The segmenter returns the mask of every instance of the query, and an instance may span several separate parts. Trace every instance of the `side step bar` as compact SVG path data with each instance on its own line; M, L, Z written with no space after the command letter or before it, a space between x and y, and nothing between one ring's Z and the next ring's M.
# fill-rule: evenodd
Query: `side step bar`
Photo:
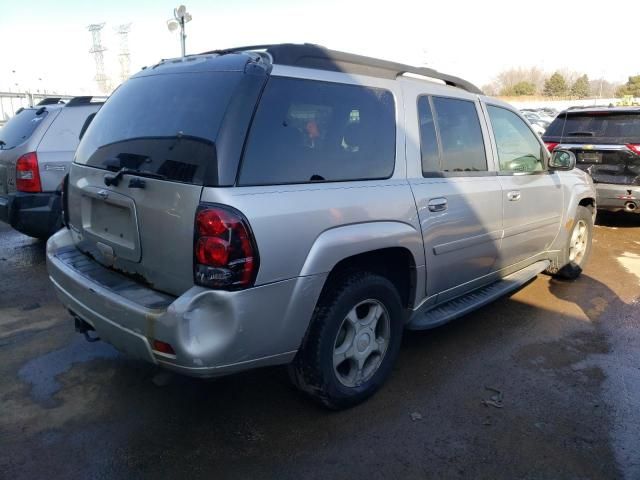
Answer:
M473 291L467 294L431 308L425 312L419 311L414 313L406 328L412 330L420 330L434 328L464 315L495 300L500 297L520 287L548 268L551 263L547 260L537 262L498 281Z

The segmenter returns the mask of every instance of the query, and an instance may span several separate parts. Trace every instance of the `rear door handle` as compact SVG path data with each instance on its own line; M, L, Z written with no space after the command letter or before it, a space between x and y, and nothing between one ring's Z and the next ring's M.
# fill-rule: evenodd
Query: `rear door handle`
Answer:
M511 191L507 193L507 197L509 201L516 201L520 200L521 196L521 192L519 191Z
M434 198L429 200L428 203L428 207L429 211L434 212L439 212L443 211L447 209L447 199L445 198L439 197L441 198Z

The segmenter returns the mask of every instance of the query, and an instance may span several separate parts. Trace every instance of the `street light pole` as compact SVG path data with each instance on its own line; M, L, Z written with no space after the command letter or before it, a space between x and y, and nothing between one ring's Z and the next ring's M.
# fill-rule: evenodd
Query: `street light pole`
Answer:
M184 58L186 54L186 48L185 44L186 42L185 23L185 19L184 17L180 17L179 22L180 20L181 34L181 56Z
M183 59L186 55L186 39L185 24L192 20L192 16L186 11L186 7L183 5L178 6L180 7L175 8L173 13L174 18L167 21L167 25L168 29L172 32L179 28L180 29L181 55Z

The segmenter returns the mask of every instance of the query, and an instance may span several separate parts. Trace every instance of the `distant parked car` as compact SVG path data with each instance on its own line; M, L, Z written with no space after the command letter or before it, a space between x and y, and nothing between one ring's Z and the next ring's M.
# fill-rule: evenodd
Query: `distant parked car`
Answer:
M570 150L575 153L578 167L590 174L595 184L598 196L597 203L599 209L615 211L640 212L640 107L593 107L570 109L559 114L547 130L543 138L550 152L556 149Z
M548 125L548 123L541 121L538 115L530 111L524 110L520 112L527 120L530 124L532 129L538 136L542 136L545 132Z
M15 229L27 235L38 238L47 238L61 227L60 195L56 192L68 170L79 142L79 134L88 117L95 114L103 103L91 97L75 97L65 104L59 103L57 98L44 100L34 107L22 109L0 129L0 220L11 225Z

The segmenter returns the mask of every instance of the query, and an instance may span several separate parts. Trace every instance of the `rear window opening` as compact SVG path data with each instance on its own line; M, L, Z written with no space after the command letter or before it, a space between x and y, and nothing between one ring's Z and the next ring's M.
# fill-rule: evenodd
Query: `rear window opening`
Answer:
M5 126L0 131L0 149L9 149L14 148L26 142L32 135L48 114L46 108L42 107L37 109L31 108L22 110L9 120Z
M87 130L76 153L76 163L116 172L123 168L157 175L167 180L197 184L204 184L207 168L216 168L216 138L229 102L241 77L241 72L193 72L174 74L151 75L134 78L122 85L103 106Z
M618 112L602 111L604 112L590 112L568 113L559 115L551 124L545 133L545 136L566 138L567 137L580 137L587 141L603 137L610 138L636 139L640 142L640 113Z

